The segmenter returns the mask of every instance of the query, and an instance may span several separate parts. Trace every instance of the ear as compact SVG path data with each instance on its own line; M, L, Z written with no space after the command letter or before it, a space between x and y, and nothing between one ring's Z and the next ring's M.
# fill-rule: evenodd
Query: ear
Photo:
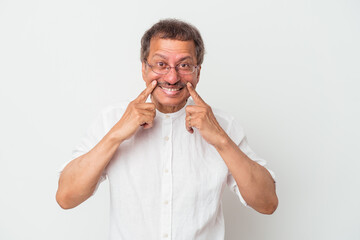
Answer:
M201 68L201 65L199 65L197 69L197 77L196 75L197 79L196 83L200 82L199 81Z
M145 82L146 69L146 65L144 61L142 61L142 77Z

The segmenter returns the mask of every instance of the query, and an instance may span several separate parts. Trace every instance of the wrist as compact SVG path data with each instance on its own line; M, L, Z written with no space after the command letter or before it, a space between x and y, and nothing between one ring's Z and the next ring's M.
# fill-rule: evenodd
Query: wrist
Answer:
M226 133L223 133L222 135L218 137L218 141L217 142L214 146L219 152L222 151L226 150L227 148L231 146L233 142L230 138Z
M114 133L116 132L110 131L105 137L107 142L113 145L120 145L125 139L118 134Z

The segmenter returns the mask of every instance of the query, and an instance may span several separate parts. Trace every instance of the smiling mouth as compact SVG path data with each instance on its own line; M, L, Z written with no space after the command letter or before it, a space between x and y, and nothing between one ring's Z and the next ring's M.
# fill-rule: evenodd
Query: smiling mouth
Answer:
M158 87L159 87L165 92L171 94L175 94L177 92L182 90L186 85L184 83L180 82L177 83L172 85L166 82L160 82L158 83Z
M175 92L175 91L179 91L183 89L183 87L177 88L168 88L160 86L159 85L160 88L166 91Z

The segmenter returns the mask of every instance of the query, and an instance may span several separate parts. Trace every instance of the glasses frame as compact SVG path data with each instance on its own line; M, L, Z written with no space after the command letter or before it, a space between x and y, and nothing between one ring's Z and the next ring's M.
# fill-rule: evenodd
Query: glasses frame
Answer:
M189 73L180 73L178 69L179 64L173 67L169 65L167 64L166 63L168 71L165 73L159 73L155 71L154 71L153 67L154 67L153 65L149 64L147 60L145 60L146 65L148 65L154 73L161 75L165 75L169 73L170 72L172 68L174 68L177 73L177 74L182 75L190 75L194 73L195 71L199 66L200 65L194 65L194 69L193 72Z

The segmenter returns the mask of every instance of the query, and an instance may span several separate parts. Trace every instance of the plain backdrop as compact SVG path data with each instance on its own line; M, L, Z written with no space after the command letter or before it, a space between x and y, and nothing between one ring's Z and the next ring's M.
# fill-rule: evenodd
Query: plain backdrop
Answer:
M59 1L37 0L0 0L0 240L24 239L50 240L106 239L108 235L109 215L108 182L103 182L95 196L73 210L62 210L55 201L59 167L70 158L72 149L79 141L86 129L104 107L115 102L134 99L145 86L141 76L140 39L145 30L160 19L170 17L188 21L199 28L206 45L206 54L197 91L209 105L231 113L242 123L250 144L257 154L264 158L277 177L277 191L280 203L276 212L270 216L263 215L243 206L233 193L226 190L223 199L227 240L243 239L248 240L360 239L360 190L359 163L360 83L360 1L330 1L320 0L306 1L265 0L245 1L163 1L67 0Z

